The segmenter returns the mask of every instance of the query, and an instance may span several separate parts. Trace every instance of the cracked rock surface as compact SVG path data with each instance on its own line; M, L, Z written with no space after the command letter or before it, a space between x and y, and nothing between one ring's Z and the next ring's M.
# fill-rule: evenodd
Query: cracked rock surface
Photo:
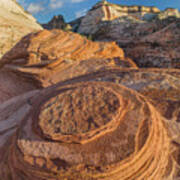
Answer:
M92 72L80 73L74 78L69 77L65 80L42 90L35 90L13 98L0 105L0 135L0 161L0 176L4 179L38 179L78 179L82 180L103 179L112 180L139 179L152 179L165 180L170 179L175 180L179 178L180 169L179 168L180 143L179 139L180 129L179 119L180 109L180 77L180 71L171 69L136 69L113 67L109 67L106 69L102 69ZM69 74L72 69L68 67Z

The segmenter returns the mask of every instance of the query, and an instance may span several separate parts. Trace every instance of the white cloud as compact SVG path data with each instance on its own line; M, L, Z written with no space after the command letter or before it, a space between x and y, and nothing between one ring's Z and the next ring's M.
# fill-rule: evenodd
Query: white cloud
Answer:
M72 3L76 3L83 2L85 0L71 0Z
M40 4L34 3L32 3L30 4L29 5L27 8L27 11L33 14L35 14L40 12L44 10L44 7Z
M60 0L50 0L50 4L49 4L51 9L57 9L62 7L63 6L63 2Z
M86 15L87 9L82 9L84 10L78 11L75 13L76 18L82 17L82 16Z

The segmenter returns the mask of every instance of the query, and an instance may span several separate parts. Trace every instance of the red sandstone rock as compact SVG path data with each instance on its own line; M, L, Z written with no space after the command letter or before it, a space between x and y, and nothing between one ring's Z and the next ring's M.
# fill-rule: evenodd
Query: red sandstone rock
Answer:
M118 57L124 60L124 54L123 50L118 47L115 43L104 43L92 42L88 40L80 35L70 32L66 32L59 30L55 30L49 31L45 30L37 33L33 33L25 37L8 53L1 59L1 65L9 63L16 65L33 66L47 66L54 63L58 64L62 63L62 60L68 59L71 61L84 60L92 58L112 58Z
M66 32L59 30L55 30L49 31L45 30L37 33L33 33L25 37L10 51L0 60L0 75L1 73L0 82L1 85L0 90L0 102L4 101L16 95L19 95L24 92L42 87L46 87L50 85L66 79L65 76L59 76L58 74L62 71L64 72L69 67L76 64L76 69L74 72L73 76L78 75L78 67L83 65L85 69L81 68L80 73L87 70L91 72L101 68L110 66L129 67L137 67L133 61L124 57L124 52L114 43L103 43L93 42L86 39L86 38L74 33L70 32ZM6 83L4 81L7 79Z
M137 177L141 179L156 179L161 180L170 178L175 179L179 179L179 165L180 143L179 139L180 129L179 119L180 109L180 70L139 69L135 69L111 67L93 72L84 72L70 80L67 74L71 74L75 67L67 68L60 76L66 75L67 80L42 90L33 91L12 99L0 105L0 143L0 176L5 180L9 178L16 179L38 180L45 179L74 179L85 180L100 179L115 180L136 179Z

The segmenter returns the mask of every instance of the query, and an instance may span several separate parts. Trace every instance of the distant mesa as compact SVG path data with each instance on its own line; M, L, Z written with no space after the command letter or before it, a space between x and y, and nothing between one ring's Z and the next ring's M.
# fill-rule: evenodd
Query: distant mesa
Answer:
M164 11L160 11L157 7L139 6L129 6L113 4L106 1L100 1L92 7L90 11L82 18L81 23L79 27L78 32L84 34L92 34L96 33L96 32L104 21L113 21L116 19L125 17L134 18L134 22L135 21L140 23L144 21L145 22L151 20L156 17L160 14L166 14L164 18L165 18L169 16L174 16L178 18L180 17L180 12L176 9L170 8Z
M82 20L78 30L78 32L86 34L95 33L97 29L98 23L100 23L103 21L111 21L124 16L136 16L137 19L142 20L143 20L146 15L147 17L147 14L151 15L155 15L159 13L160 11L159 9L155 7L135 6L126 6L114 4L110 3L106 1L101 1L92 7L92 8Z
M87 36L91 36L94 41L116 41L117 44L124 49L125 53L137 63L139 67L147 67L170 68L180 68L180 55L179 42L180 36L179 29L180 13L178 9L168 8L166 10L162 11L155 7L135 6L124 6L101 1L94 5L90 11L82 18L77 30L78 32Z
M47 24L42 24L43 28L50 30L53 29L60 29L67 30L71 30L71 25L66 23L63 16L61 15L56 15L58 16L54 16Z

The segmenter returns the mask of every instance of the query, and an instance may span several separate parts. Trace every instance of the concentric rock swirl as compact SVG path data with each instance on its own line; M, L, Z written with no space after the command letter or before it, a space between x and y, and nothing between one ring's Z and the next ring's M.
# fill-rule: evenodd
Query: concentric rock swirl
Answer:
M4 179L11 179L42 180L47 179L58 180L77 180L93 180L97 179L110 180L165 180L170 179L174 180L179 177L178 163L179 149L173 138L179 133L179 126L177 118L176 130L175 134L174 126L175 122L170 120L172 115L173 118L177 117L180 112L179 105L176 106L174 101L174 108L170 116L166 111L169 102L177 96L177 101L180 93L174 82L178 85L180 74L178 70L134 70L113 68L111 69L97 72L77 77L60 83L56 85L43 90L33 91L21 97L17 97L13 100L7 101L3 106L0 106L0 112L4 109L5 114L0 122L1 128L5 121L14 122L10 117L14 109L23 109L24 115L19 115L17 131L12 132L13 136L9 136L5 133L12 131L12 127L1 132L7 139L3 146L1 145L1 152L6 152L1 158L0 168L2 168L0 175ZM169 97L165 94L168 87L169 89ZM153 93L153 89L159 91L159 94ZM145 76L147 84L143 83ZM164 90L160 92L160 87ZM162 102L158 101L162 98Z
M92 72L105 67L114 66L122 67L137 68L135 64L131 59L124 57L124 51L116 45L115 42L93 42L82 36L75 33L70 32L66 32L59 30L54 30L50 31L44 30L39 32L30 34L26 36L19 42L7 53L3 57L0 61L0 103L5 101L13 97L34 89L45 87L55 84L61 80L65 80L64 76L68 76L68 74L61 76L58 75L63 71L65 71L70 67L75 66L77 71L75 71L71 74L74 78L74 73L78 74L78 67L80 67L80 73L90 71L88 72ZM90 62L85 62L90 59ZM54 77L52 81L52 76Z

